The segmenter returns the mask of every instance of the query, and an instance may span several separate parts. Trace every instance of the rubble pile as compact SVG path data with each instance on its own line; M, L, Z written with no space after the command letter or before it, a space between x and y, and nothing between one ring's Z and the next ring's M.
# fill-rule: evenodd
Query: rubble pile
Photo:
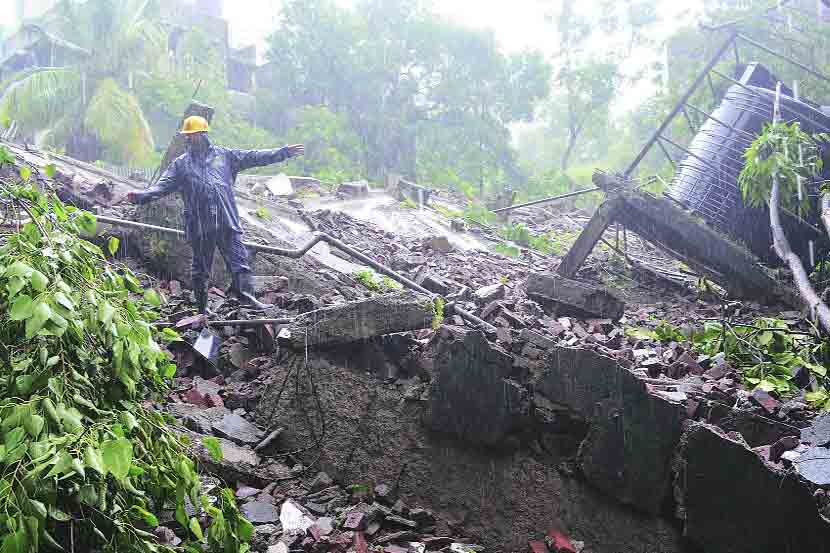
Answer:
M196 377L178 377L165 409L181 424L181 432L192 441L195 455L203 466L222 478L226 484L235 486L241 511L255 526L252 551L270 553L302 550L315 552L380 551L395 553L438 551L461 553L476 553L484 549L457 534L459 529L440 519L430 510L408 505L397 494L394 484L381 483L374 485L355 484L344 488L323 471L315 473L293 456L278 453L283 448L282 427L269 432L252 423L252 415L242 408L228 409L224 402L227 392L224 376L207 379ZM217 459L204 445L209 437L217 438L222 455ZM240 368L229 379L237 381L250 379L252 374ZM266 357L251 361L251 366L260 372L270 362Z
M535 539L553 525L586 539L584 552L636 550L681 551L682 542L669 518L681 519L685 538L708 551L823 550L830 529L829 456L830 422L808 406L806 394L817 390L808 370L793 374L800 392L785 401L761 389L751 390L725 357L700 355L682 338L709 319L747 323L764 314L798 321L802 315L752 303L730 303L659 276L670 271L661 254L643 248L629 257L658 258L647 273L616 267L614 246L595 252L574 283L553 277L561 257L524 250L519 258L457 247L447 236L412 237L393 234L337 211L301 211L299 217L488 322L496 329L474 328L450 313L442 320L417 299L397 316L384 315L396 297L387 289L369 289L357 275L338 272L310 256L297 260L256 255L257 295L276 306L264 316L333 324L319 335L332 337L331 349L298 337L306 332L290 323L250 327L229 325L213 328L222 346L206 357L193 349L203 336L191 316L185 245L129 234L120 251L137 270L160 250L167 272L158 286L166 295L165 320L178 325L185 341L169 345L180 370L166 408L189 439L202 467L235 487L244 514L256 525L255 551L370 551L405 552L494 550L577 551L584 545L551 531L543 540ZM223 267L217 267L210 299L218 320L251 319L224 291ZM531 209L517 217L534 230L568 229L579 225L566 218L551 223ZM281 245L289 242L248 224L249 237ZM101 188L81 181L81 198L100 203ZM171 202L146 218L155 223L177 208ZM662 324L677 329L676 339L654 338ZM355 303L377 307L352 318ZM501 240L487 231L480 231L480 240Z

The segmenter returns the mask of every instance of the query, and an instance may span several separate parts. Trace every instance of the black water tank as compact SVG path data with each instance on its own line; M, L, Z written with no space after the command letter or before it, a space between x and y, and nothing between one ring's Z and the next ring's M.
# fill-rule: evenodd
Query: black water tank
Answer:
M690 153L679 165L667 195L698 213L717 228L744 243L765 261L778 261L771 249L772 237L769 222L768 209L751 208L743 204L737 180L744 165L743 153L772 119L775 92L764 88L734 85L729 89L720 106L704 124L688 147ZM803 130L808 133L830 132L830 117L808 105L789 96L781 95L781 118L786 121L799 121ZM807 262L809 240L820 237L792 217L784 216L784 226L794 250ZM815 185L805 182L805 193L812 196L813 210L803 218L817 225L818 217Z

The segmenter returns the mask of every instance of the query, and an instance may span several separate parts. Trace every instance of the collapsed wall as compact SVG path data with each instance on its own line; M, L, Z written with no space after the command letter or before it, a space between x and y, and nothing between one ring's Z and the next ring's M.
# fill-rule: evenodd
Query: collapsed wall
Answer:
M667 553L684 551L678 529L667 518L647 517L613 501L574 475L569 459L575 454L587 428L581 421L548 409L548 404L533 405L518 393L523 388L506 373L505 352L483 340L480 332L445 326L423 350L417 340L398 338L413 355L399 355L401 344L391 347L378 343L351 346L348 351L309 354L307 373L312 375L325 419L324 436L308 381L297 390L293 384L281 387L292 367L306 367L305 358L284 351L258 380L230 385L225 405L254 412L260 427L283 427L281 448L292 450L320 442L319 468L341 483L384 484L394 488L407 504L429 506L450 526L436 529L448 536L460 528L489 551L524 551L530 538L544 534L551 527L566 528L573 538L586 541L590 552L658 551ZM383 378L382 366L395 363L396 378ZM305 464L317 460L317 448L302 457ZM532 409L546 412L545 421L530 414ZM377 372L365 372L374 365Z

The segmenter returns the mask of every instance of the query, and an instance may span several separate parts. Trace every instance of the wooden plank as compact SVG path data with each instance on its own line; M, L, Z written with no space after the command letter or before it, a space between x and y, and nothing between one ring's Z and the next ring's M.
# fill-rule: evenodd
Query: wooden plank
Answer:
M558 267L557 272L561 277L572 278L583 264L601 238L608 226L615 220L622 205L622 201L616 196L605 201L598 209Z

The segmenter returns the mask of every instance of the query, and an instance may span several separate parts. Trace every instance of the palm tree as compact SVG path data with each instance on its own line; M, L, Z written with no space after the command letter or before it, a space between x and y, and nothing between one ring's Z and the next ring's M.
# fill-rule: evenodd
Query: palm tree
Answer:
M37 138L43 144L66 149L67 153L88 161L104 158L115 163L142 164L154 150L151 128L132 90L132 82L136 75L156 68L165 60L167 38L158 18L157 0L89 0L81 3L71 0L62 0L53 15L50 27L61 30L64 37L72 37L74 44L87 52L79 63L61 67L38 67L18 73L0 85L0 117L16 121L23 131Z

